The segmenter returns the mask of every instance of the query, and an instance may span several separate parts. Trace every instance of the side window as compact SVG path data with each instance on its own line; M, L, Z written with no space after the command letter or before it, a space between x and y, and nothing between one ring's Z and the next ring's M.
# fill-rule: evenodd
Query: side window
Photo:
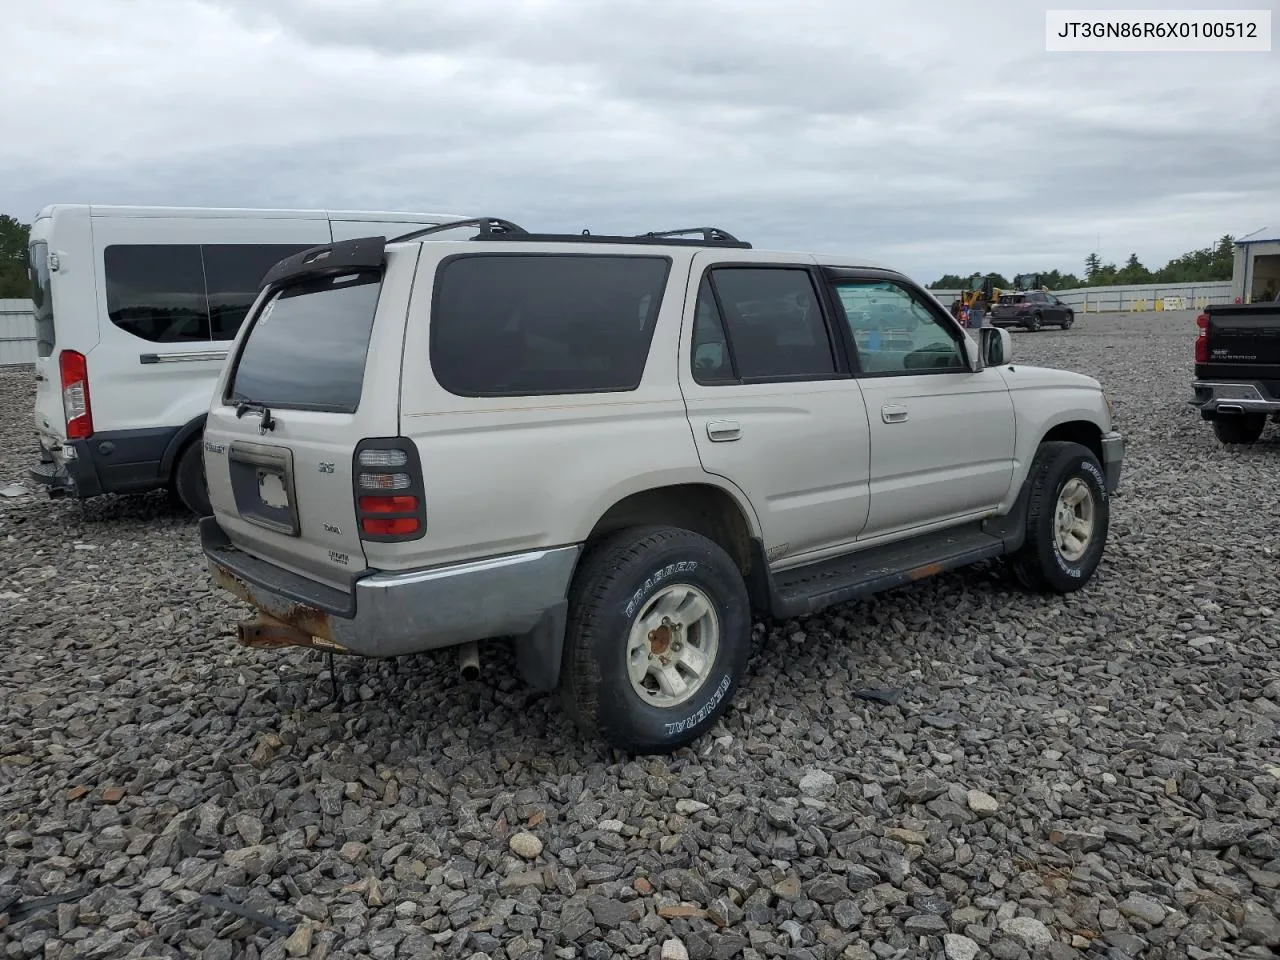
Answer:
M771 267L715 267L709 273L723 314L717 317L714 301L707 299L708 329L718 320L723 324L720 336L727 332L736 374L741 380L780 380L829 376L836 373L835 357L818 298L808 271L797 268ZM699 313L703 312L703 298L700 294ZM695 344L695 366L699 349Z
M660 256L485 254L459 256L440 265L434 290L431 321L430 358L435 377L443 388L461 396L510 396L629 391L640 385L671 262Z
M278 261L307 248L307 245L262 244L207 244L202 247L212 340L225 341L233 339L258 293L262 277Z
M837 281L834 286L851 331L863 373L873 375L939 372L950 372L968 369L965 356L952 332L904 287L887 280Z
M711 287L709 275L704 275L700 285L694 321L692 358L693 374L695 382L706 385L737 381L733 366L722 317Z
M159 343L206 341L210 339L210 321L199 245L156 244L152 245L110 245L104 251L105 282L108 316L116 326L144 340Z

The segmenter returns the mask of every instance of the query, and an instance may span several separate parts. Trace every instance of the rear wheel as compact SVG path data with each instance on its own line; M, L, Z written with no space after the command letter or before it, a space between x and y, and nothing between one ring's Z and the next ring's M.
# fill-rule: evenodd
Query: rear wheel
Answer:
M174 493L184 506L200 517L210 516L213 512L208 493L203 461L202 435L198 435L180 453L175 465L173 484Z
M1048 441L1041 444L1033 461L1027 482L1030 486L1027 507L1025 540L1021 548L1010 557L1015 575L1027 588L1043 592L1069 593L1082 588L1092 577L1101 559L1109 527L1109 498L1101 465L1089 449L1079 444L1063 441Z
M1041 314L1037 313L1033 315L1033 316L1027 326L1027 329L1033 332L1039 331L1042 327L1043 323L1043 319Z
M727 708L745 673L751 642L751 617L747 591L740 570L721 546L702 536L679 528L651 526L621 531L592 548L584 560L571 589L562 678L562 695L567 711L582 729L629 753L668 753L699 739Z
M1240 414L1236 415L1219 415L1212 421L1215 434L1223 444L1253 444L1259 439L1265 427L1266 419L1265 415L1251 414Z

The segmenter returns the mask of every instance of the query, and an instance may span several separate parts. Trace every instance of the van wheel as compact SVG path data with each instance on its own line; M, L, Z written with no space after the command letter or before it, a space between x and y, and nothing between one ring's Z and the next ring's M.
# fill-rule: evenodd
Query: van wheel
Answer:
M1230 414L1218 416L1212 421L1215 434L1223 444L1253 444L1260 438L1266 423L1266 415L1250 414Z
M185 507L200 517L210 516L213 512L206 483L202 453L202 436L198 435L180 453L175 465L173 484L174 493Z
M1080 589L1090 581L1101 559L1109 527L1109 498L1101 465L1089 449L1077 443L1062 441L1049 441L1041 444L1034 458L1027 482L1029 486L1024 544L1011 558L1013 571L1021 583L1029 589L1044 592L1069 593Z
M620 531L590 549L574 579L570 593L561 693L567 711L585 732L600 736L612 746L629 753L669 753L701 737L727 708L744 676L751 645L751 618L747 589L737 566L720 545L694 532L672 527L649 526Z

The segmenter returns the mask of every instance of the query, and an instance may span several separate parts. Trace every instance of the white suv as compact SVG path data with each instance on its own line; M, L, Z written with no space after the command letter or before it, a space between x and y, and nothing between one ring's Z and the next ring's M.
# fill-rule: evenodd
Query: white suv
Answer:
M790 618L999 555L1029 588L1067 593L1089 582L1103 551L1124 449L1099 384L1085 375L1009 363L1009 332L984 328L974 341L928 292L900 273L856 257L759 251L716 228L626 237L532 234L504 220L482 218L430 228L390 241L377 237L322 245L283 260L269 272L225 364L204 429L204 458L214 516L201 521L202 544L217 582L259 609L259 617L240 626L240 641L261 646L297 645L381 657L458 645L465 676L477 674L477 640L509 638L524 680L540 690L558 688L577 723L627 752L669 752L703 734L730 703L747 665L753 616ZM464 226L475 235L450 241L441 235Z

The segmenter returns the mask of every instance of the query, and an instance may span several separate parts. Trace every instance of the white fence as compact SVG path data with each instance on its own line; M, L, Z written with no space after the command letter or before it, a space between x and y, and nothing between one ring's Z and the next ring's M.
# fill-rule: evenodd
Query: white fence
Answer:
M31 301L18 299L0 299L0 366L27 364L33 364L37 358L36 337L33 309Z
M1210 303L1230 303L1233 298L1231 281L1206 283L1162 284L1084 288L1052 291L1056 296L1082 313L1150 311L1198 310ZM37 355L34 316L30 300L0 300L0 366L34 363ZM946 309L959 294L959 290L931 290L933 294Z
M1232 281L1202 283L1158 284L1081 288L1052 291L1055 296L1082 313L1187 310L1199 310L1211 303L1229 303L1233 301ZM933 295L947 308L959 295L959 290L932 290Z

